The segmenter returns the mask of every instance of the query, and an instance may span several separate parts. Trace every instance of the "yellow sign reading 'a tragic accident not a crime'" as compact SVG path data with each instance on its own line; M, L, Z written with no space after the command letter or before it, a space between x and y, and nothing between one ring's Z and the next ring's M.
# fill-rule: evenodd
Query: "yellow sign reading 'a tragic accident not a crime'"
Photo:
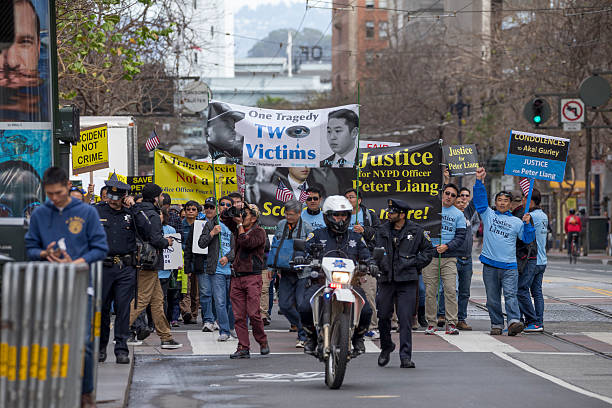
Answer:
M206 198L216 196L217 198L237 191L236 165L215 164L213 173L213 165L209 163L196 161L164 151L155 150L155 165L154 169L155 181L172 199L172 203L183 204L190 200L194 200L200 203L204 202ZM212 190L215 185L216 191Z
M108 129L107 124L102 124L80 129L80 140L76 145L72 147L72 162L73 174L75 175L96 170L103 169L108 167Z

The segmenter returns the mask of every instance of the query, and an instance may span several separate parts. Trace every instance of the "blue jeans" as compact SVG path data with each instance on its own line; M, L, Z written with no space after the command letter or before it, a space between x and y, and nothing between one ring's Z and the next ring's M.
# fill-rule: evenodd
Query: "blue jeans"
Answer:
M305 288L308 278L298 279L297 274L289 272L283 272L279 284L279 307L283 314L288 320L290 324L296 326L298 330L298 339L304 341L306 340L306 334L302 326L300 315L297 309L297 304L304 296Z
M467 317L467 308L470 296L470 289L473 271L472 266L472 260L469 256L468 259L457 258L458 286L458 321L465 321Z
M229 275L217 274L213 275L203 274L198 277L207 276L207 278L201 279L199 281L200 288L202 288L204 282L207 290L211 292L216 313L216 320L219 326L219 330L220 334L230 334L230 330L234 329L233 313L228 296L231 276ZM210 309L209 315L212 315L212 306ZM203 304L201 299L200 303Z
M214 323L215 319L212 308L213 284L213 279L215 275L210 275L206 273L202 273L197 275L201 311L203 323Z
M535 265L535 271L534 276L532 281L530 289L533 300L536 318L536 324L543 327L544 300L542 291L542 287L543 275L547 265Z
M274 299L275 281L278 277L276 271L273 275L269 285L269 298L268 315L272 316L272 311L274 303Z
M529 259L522 274L519 274L517 297L521 314L524 315L526 325L535 324L537 323L537 318L530 294L530 289L532 285L535 274L536 264L536 259Z
M424 309L425 305L425 287L423 279L422 274L419 274L418 279L418 285L419 303L419 307Z
M483 279L486 291L487 300L486 304L489 314L492 328L503 328L504 324L501 301L501 295L503 290L508 325L520 321L520 311L517 297L518 277L518 273L517 269L502 269L483 264Z

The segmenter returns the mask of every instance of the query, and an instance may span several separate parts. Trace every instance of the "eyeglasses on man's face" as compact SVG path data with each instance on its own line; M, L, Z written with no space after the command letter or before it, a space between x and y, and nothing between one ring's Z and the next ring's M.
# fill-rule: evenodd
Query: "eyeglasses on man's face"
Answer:
M308 201L316 201L320 200L320 197L311 197L313 196L309 197L305 200Z
M232 207L233 204L228 202L225 202L218 204L222 207Z
M454 193L449 191L445 191L444 194L448 196L451 196L453 198L457 197L457 194Z

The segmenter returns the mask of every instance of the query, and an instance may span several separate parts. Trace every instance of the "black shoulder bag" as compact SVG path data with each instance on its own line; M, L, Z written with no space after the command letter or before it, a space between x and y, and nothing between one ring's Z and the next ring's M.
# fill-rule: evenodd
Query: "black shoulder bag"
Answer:
M134 224L135 226L137 250L136 259L137 268L144 270L156 270L159 259L159 254L157 249L147 241L143 240L138 231L136 220ZM138 212L143 215L150 225L150 220L142 210Z

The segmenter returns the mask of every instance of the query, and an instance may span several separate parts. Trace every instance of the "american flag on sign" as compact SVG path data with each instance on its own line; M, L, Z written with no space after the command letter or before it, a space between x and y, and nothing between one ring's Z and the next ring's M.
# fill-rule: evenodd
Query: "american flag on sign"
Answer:
M306 191L307 189L305 182L303 185L299 187L300 191L300 195L298 200L302 203L305 203L308 197L309 197L309 193Z
M160 143L160 142L156 133L155 129L153 129L150 135L145 144L147 151L151 151L157 147Z
M293 197L293 192L285 186L282 182L283 181L279 181L275 196L277 200L284 202L286 202L292 199Z
M524 195L524 196L528 196L530 184L530 179L526 178L524 178L519 181L519 185Z

